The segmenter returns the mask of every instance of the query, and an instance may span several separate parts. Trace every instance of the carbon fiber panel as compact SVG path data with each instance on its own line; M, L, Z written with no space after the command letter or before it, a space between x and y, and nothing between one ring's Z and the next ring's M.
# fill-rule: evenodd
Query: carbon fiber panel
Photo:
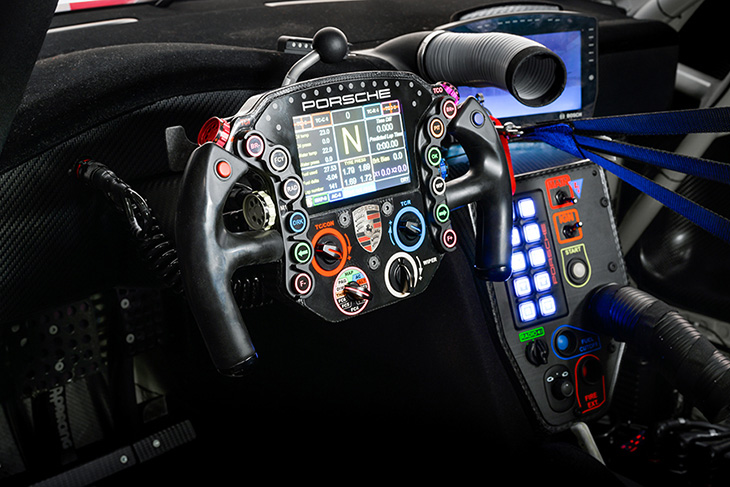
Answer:
M32 311L70 300L116 284L126 278L125 255L133 251L126 243L127 236L123 221L113 212L105 199L87 189L67 175L72 164L79 159L93 158L103 162L128 182L168 174L165 128L180 124L191 134L195 134L207 118L214 114L234 113L253 92L237 90L213 92L169 98L120 116L62 143L39 156L16 165L0 175L0 303L0 324L16 319Z

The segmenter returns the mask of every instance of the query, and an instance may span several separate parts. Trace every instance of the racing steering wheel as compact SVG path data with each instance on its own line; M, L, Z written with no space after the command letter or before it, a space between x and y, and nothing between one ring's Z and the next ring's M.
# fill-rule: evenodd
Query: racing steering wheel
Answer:
M224 375L240 376L258 357L229 284L236 268L269 263L276 269L279 294L327 321L338 321L389 305L425 290L445 253L455 250L458 237L451 225L450 212L469 203L476 203L477 256L474 268L481 278L500 281L510 277L513 176L505 135L498 130L498 124L474 97L459 103L458 94L449 83L429 83L412 73L399 70L342 74L288 85L252 98L230 119L211 119L201 130L198 147L191 156L183 176L176 219L176 240L187 297L216 368ZM223 221L223 207L240 178L254 173L263 186L245 195L243 209L249 231L231 232ZM444 161L445 146L454 141L463 147L469 161L468 172L448 182Z

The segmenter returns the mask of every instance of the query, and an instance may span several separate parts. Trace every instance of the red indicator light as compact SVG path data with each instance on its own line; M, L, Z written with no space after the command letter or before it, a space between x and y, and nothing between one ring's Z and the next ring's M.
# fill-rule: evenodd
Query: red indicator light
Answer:
M229 178L232 172L232 170L230 164L226 161L221 161L217 163L216 167L216 171L219 176L224 179Z

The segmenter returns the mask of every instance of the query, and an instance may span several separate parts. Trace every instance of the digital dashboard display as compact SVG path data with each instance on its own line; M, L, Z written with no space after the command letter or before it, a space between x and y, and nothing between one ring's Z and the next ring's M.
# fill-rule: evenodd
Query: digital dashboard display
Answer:
M304 185L305 203L308 208L346 200L350 198L411 183L411 177L401 105L397 99L297 116L292 118L299 159L299 166Z
M581 110L583 103L582 95L581 32L577 31L560 32L537 34L523 36L543 45L561 57L565 65L567 73L567 79L565 88L562 94L550 104L539 107L529 107L522 104L518 101L508 92L499 88L487 87L483 88L465 87L459 87L459 92L462 97L475 96L479 94L483 95L485 101L484 104L495 117L508 119L512 117L528 116L540 114L560 112L562 113Z

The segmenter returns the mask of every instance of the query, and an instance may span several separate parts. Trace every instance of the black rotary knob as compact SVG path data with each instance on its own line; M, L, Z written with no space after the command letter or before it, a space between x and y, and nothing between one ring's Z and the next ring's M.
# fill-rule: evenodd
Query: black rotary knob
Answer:
M315 245L315 258L323 270L331 270L336 268L344 257L343 250L337 238L327 235L318 240Z
M548 360L548 345L542 340L538 339L532 341L528 343L526 350L526 357L529 362L536 366L547 364Z
M416 274L409 261L401 257L395 260L391 266L388 277L393 288L398 292L404 294L409 294L416 284Z

